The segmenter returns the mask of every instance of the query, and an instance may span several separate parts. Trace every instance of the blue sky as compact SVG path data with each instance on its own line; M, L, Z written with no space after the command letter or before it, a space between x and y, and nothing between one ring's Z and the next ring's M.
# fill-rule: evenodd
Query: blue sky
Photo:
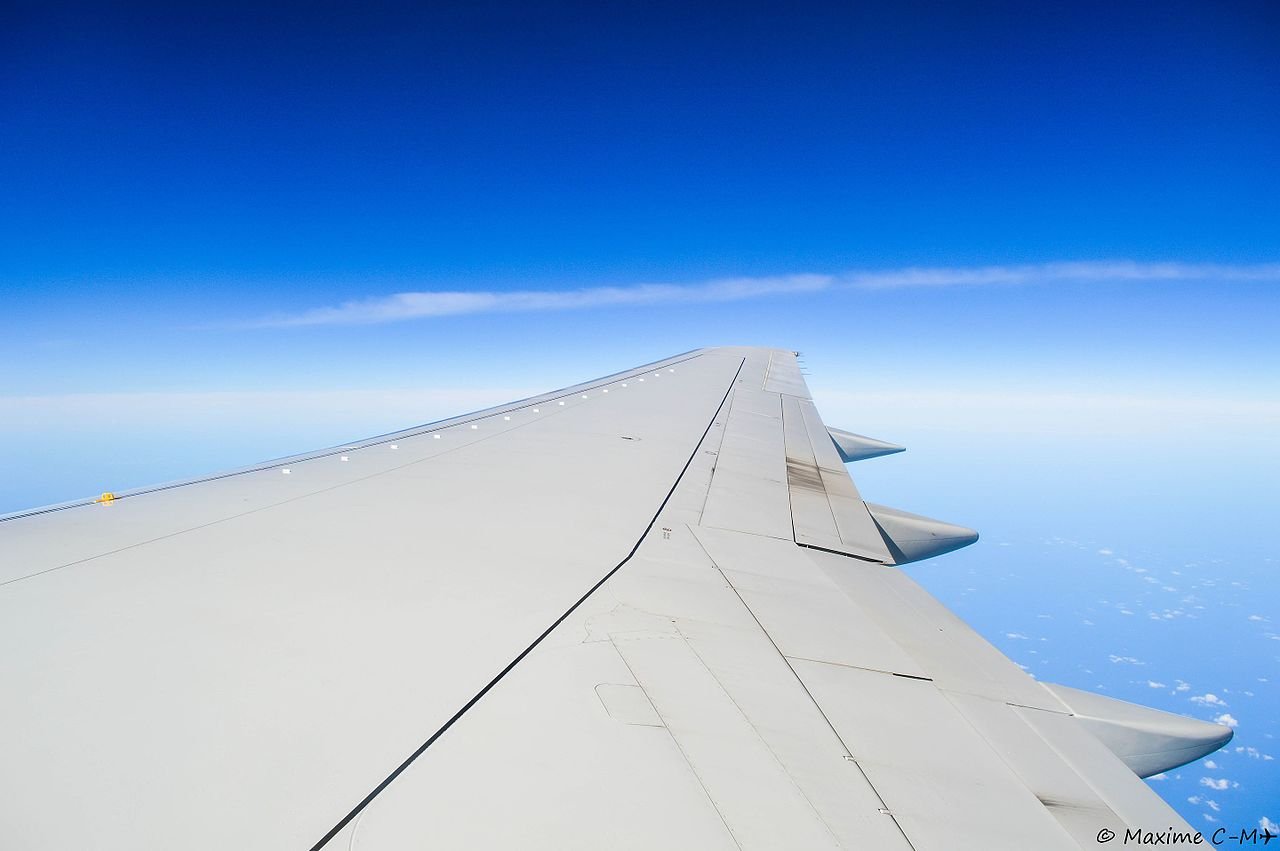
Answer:
M0 466L0 512L225 468L474 409L708 344L745 343L800 348L827 421L910 445L911 452L854 469L868 498L974 525L985 534L980 545L914 570L921 581L1036 675L1211 719L1227 711L1241 724L1221 767L1154 783L1195 826L1279 820L1276 723L1278 663L1273 487L1280 471L1280 50L1280 16L1270 3L1074 4L1059 11L1016 4L770 5L585 4L432 6L70 5L14 3L0 32Z

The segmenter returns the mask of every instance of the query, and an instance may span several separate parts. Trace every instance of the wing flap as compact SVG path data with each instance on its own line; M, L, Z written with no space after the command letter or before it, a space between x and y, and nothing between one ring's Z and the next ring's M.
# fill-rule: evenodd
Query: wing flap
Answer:
M1077 845L1027 788L931 682L862 669L793 660L793 667L858 761L917 851L1001 848L1074 849Z
M870 561L892 563L893 559L875 523L853 484L811 402L784 395L782 399L784 441L786 454L787 475L795 542L850 555Z

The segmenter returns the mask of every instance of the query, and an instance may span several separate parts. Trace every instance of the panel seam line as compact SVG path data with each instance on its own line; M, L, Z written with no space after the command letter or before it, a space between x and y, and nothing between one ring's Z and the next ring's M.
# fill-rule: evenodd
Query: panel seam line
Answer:
M746 361L743 357L719 404L668 493L632 548L622 560L612 568L471 698L316 843L309 851L319 851L370 804L379 794L407 769L436 741L473 707L576 610L626 564L632 559L651 531L696 457L732 392Z

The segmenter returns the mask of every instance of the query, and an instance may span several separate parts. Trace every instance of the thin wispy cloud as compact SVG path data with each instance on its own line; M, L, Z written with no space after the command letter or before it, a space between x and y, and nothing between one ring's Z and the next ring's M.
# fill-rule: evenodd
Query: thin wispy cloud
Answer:
M349 324L371 324L425 318L484 313L510 313L686 303L739 301L770 296L806 294L829 288L835 280L832 276L800 274L792 276L721 279L688 285L646 284L627 287L600 287L571 290L459 291L431 291L409 292L346 302L337 306L314 308L296 315L263 319L252 324L273 327Z
M1041 285L1060 283L1121 283L1201 281L1223 283L1280 281L1280 263L1237 265L1108 261L962 267L911 267L875 270L853 270L835 274L801 274L777 276L724 278L685 284L654 283L625 286L593 287L568 290L412 291L347 301L337 305L310 308L294 314L270 316L246 323L254 327L285 327L371 324L472 314L553 311L668 304L729 302L771 297L799 296L835 289L883 290L909 288L944 288Z
M1197 280L1231 282L1280 281L1280 263L1239 265L1163 262L1143 263L1131 261L1094 261L972 267L914 267L892 270L847 273L844 277L851 284L866 288L940 287L1044 284L1082 282L1114 283L1131 282L1169 282Z

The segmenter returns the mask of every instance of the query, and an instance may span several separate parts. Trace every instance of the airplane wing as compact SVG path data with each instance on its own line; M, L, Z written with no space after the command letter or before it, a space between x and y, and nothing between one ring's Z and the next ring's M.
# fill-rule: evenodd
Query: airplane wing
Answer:
M1231 730L1033 680L894 566L973 542L973 531L863 501L844 464L901 448L824 425L791 351L721 347L702 350L476 414L200 480L11 515L0 523L0 847L20 849L143 849L660 848L1044 849L1094 847L1100 830L1188 828L1140 779L1221 747Z

